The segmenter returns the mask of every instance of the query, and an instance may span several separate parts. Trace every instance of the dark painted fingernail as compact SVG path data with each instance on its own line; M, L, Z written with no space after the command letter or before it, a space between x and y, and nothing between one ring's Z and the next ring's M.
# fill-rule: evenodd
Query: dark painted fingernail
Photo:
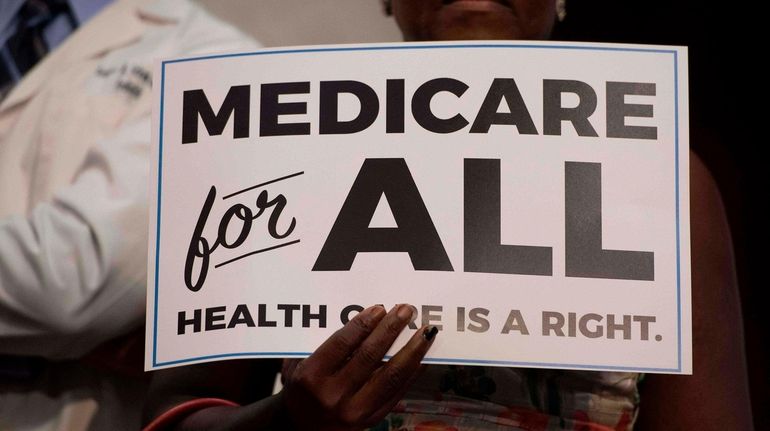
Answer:
M426 328L423 333L423 337L428 341L432 341L433 339L439 331L438 327L434 326L429 326L431 327Z

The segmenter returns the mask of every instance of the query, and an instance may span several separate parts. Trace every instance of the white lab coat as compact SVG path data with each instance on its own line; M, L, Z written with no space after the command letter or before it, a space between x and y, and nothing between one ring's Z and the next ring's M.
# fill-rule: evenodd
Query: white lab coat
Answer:
M147 186L149 167L151 92L151 73L156 58L188 56L214 52L252 50L258 45L239 31L213 17L188 0L117 0L71 37L30 72L0 105L0 354L35 355L56 359L80 357L101 342L140 327L144 316L147 257ZM126 398L115 378L64 363L53 365L48 374L24 390L7 390L0 381L0 430L136 429L141 403Z
M103 341L136 328L143 320L146 277L147 207L151 98L151 72L155 58L254 49L256 44L234 28L217 20L186 0L164 0L145 5L139 0L122 0L109 7L36 67L0 105L0 353L40 355L52 358L78 357Z

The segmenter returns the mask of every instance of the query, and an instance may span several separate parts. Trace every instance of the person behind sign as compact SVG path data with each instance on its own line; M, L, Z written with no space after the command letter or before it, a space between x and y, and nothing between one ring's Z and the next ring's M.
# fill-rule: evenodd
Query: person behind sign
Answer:
M691 156L691 213L693 340L693 376L648 375L644 379L635 373L428 366L418 378L419 361L426 354L437 332L435 328L421 328L389 363L379 362L411 316L410 307L398 306L387 313L380 306L369 307L331 337L309 359L283 362L284 389L278 394L258 401L248 396L249 376L256 364L249 361L230 361L161 371L156 374L145 416L155 419L147 430L262 429L333 430L422 430L577 429L658 430L725 429L744 430L752 428L737 289L729 232L721 197L708 170L696 156ZM548 39L557 16L565 11L551 0L385 0L385 9L393 14L407 41L474 39Z

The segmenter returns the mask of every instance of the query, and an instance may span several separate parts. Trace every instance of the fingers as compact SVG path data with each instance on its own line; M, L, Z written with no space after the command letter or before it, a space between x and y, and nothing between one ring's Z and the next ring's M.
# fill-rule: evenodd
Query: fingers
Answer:
M398 402L402 400L407 392L423 372L425 365L420 365L417 370L403 386L390 400L383 404L375 407L376 411L367 418L366 422L372 424L378 423L386 416L391 413Z
M373 372L381 366L383 358L401 332L411 320L413 315L413 309L408 304L402 304L395 307L382 319L380 323L353 354L348 364L343 367L340 372L350 384L349 388L356 392L371 377Z
M416 332L405 346L385 365L378 371L354 397L355 402L358 406L366 411L372 411L368 406L377 406L375 410L381 410L386 406L392 407L403 395L408 388L411 381L416 375L420 368L420 363L432 344L438 331L434 325L422 328Z
M326 341L313 355L297 364L293 372L291 362L286 364L286 372L290 375L284 388L282 402L299 429L360 429L380 421L406 392L420 369L420 363L429 349L438 330L432 326L418 330L388 363L383 364L382 359L398 336L412 319L413 309L407 305L399 305L388 313L380 306L371 307L362 312Z
M281 381L284 385L286 381L291 378L298 364L302 360L298 359L285 358L282 362L281 377Z
M333 374L346 363L348 359L365 339L369 336L386 314L382 306L376 305L363 310L330 337L308 358L304 361L303 366L323 375Z

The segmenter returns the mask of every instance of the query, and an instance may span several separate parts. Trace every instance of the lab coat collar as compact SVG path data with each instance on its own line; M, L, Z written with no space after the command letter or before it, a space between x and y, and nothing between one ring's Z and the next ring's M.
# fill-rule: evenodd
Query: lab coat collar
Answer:
M179 21L188 13L191 6L188 0L116 0L88 23L77 30L57 49L52 52L32 69L17 85L0 105L0 114L27 100L36 94L39 89L61 66L92 58L136 41L141 37L148 24L171 24Z
M192 6L189 0L156 0L140 4L137 9L141 17L148 19L154 19L163 22L173 23L182 21L188 14Z

